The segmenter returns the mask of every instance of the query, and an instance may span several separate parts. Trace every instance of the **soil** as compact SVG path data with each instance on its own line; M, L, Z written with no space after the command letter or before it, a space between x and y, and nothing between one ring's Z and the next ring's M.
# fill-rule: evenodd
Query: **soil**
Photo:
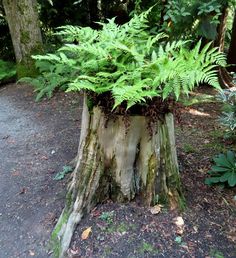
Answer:
M236 145L223 140L223 129L219 126L217 119L220 113L220 103L204 103L181 109L181 123L176 123L176 138L181 177L186 200L186 208L183 212L177 211L170 211L163 207L157 206L155 211L159 214L152 214L150 209L138 206L135 202L127 204L117 204L109 202L98 205L91 213L85 216L76 230L67 257L168 257L186 257L207 258L236 257L236 189L223 188L219 186L209 187L204 184L204 180L211 165L211 160L214 155L229 149L236 150ZM81 98L76 94L57 93L51 100L44 100L38 103L34 103L34 94L32 88L26 85L10 84L0 88L0 190L1 197L0 208L0 258L20 258L31 257L46 258L52 255L47 250L47 244L50 234L63 207L67 183L70 178L67 174L63 180L54 180L55 175L75 157L78 148L81 109ZM199 93L216 94L206 87L199 90ZM91 227L91 233L87 235L85 230Z

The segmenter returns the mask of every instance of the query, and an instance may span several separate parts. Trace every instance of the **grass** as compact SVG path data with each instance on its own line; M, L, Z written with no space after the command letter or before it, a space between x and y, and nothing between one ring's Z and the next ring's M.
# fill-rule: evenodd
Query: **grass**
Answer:
M185 143L183 146L183 148L184 152L188 154L192 153L196 153L197 151L197 149L195 147L188 143Z
M121 223L117 225L113 225L109 227L106 228L107 233L109 233L109 234L117 232L122 234L129 231L129 229L132 230L133 228L130 229L130 226L127 224L123 222L121 222Z
M210 252L210 257L213 258L224 258L224 257L223 253L217 250L211 249Z
M157 249L151 244L145 241L143 241L141 245L138 249L138 253L144 255L146 253L152 254L156 254L160 251Z

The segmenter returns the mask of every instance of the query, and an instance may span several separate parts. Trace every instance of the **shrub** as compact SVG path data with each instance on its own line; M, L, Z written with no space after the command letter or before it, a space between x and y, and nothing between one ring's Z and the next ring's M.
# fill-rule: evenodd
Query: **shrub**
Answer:
M227 153L225 154L220 154L213 159L215 163L211 168L211 170L207 173L209 173L211 177L210 178L206 178L205 183L209 185L220 183L225 183L229 185L230 187L234 187L236 184L236 158L235 153L231 151L227 151Z

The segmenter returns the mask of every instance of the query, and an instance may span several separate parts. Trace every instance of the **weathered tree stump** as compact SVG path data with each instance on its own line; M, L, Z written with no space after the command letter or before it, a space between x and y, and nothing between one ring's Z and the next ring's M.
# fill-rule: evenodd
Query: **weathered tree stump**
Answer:
M129 117L129 126L125 125L123 116L118 116L114 119L108 119L99 107L95 107L89 112L87 106L86 98L85 97L82 119L82 125L77 162L66 198L66 205L52 234L52 239L55 257L64 257L69 246L75 228L84 214L88 213L98 203L108 199L119 202L126 202L138 197L142 204L146 206L154 205L157 201L164 202L175 208L179 206L182 197L179 176L174 133L173 115L170 113L165 114L162 119L156 121L154 130L148 129L148 117L135 115Z

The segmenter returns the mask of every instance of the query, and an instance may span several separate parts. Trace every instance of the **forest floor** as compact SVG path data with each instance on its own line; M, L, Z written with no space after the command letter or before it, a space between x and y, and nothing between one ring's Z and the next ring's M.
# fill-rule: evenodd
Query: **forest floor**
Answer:
M219 125L217 119L220 113L220 105L216 103L204 103L182 108L181 113L182 122L176 124L176 142L182 182L185 195L187 208L183 212L169 211L163 206L158 214L152 214L151 209L140 207L134 202L127 204L117 204L110 202L98 205L94 210L83 219L76 230L67 257L120 257L124 258L131 257L139 258L148 257L184 257L209 258L236 257L236 189L205 186L204 180L211 165L212 156L230 149L236 150L236 145L223 140L223 130ZM76 156L79 139L81 108L80 97L76 94L57 93L51 100L44 100L38 103L34 103L34 94L32 88L26 85L11 84L0 87L0 194L1 198L0 207L0 258L22 258L29 257L46 258L51 256L46 247L52 229L63 207L66 190L66 185L69 178L68 174L63 180L54 180L55 175ZM91 227L91 232L83 241L81 235L85 230ZM212 94L211 90L204 88L198 92Z

